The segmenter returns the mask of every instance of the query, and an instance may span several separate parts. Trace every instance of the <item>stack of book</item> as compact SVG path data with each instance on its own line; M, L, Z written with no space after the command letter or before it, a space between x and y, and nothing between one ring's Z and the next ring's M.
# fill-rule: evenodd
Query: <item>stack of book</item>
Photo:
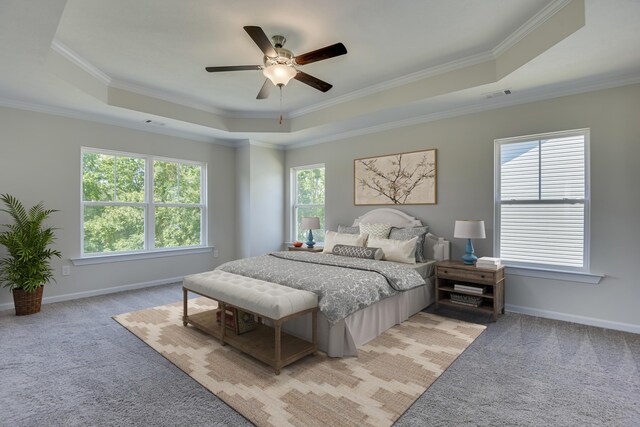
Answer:
M478 296L466 295L462 294L450 293L450 300L452 303L474 307L478 307L482 305L483 299L482 297Z
M454 290L458 291L462 291L466 292L481 295L487 292L487 286L479 287L481 286L474 286L458 284L454 284Z
M489 269L496 270L501 267L502 263L500 258L484 257L482 257L477 260L476 265L477 268Z

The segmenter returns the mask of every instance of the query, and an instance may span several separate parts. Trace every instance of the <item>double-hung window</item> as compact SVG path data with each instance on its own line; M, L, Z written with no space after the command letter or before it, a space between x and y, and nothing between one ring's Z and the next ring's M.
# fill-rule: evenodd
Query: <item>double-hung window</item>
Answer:
M589 130L577 130L497 140L495 144L495 241L496 255L512 266L535 267L572 271L588 271L589 206L588 155Z
M313 231L315 242L324 242L325 226L325 170L324 165L313 165L293 168L291 174L292 206L292 222L291 226L292 240L306 241L308 230L301 230L300 225L303 217L319 217L321 229Z
M164 249L206 246L206 167L204 163L88 148L82 148L82 254L88 256L110 253L127 253L150 252Z

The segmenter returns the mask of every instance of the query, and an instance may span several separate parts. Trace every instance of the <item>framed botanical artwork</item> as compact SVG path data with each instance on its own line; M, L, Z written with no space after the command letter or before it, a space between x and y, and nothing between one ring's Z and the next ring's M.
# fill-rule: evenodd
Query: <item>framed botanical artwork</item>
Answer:
M425 150L376 157L354 159L354 205L399 205L422 204L436 204L436 149Z

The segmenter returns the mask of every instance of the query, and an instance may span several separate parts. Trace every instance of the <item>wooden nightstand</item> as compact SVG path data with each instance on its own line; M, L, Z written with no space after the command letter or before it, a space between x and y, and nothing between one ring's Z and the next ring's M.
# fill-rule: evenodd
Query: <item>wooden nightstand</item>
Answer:
M321 252L323 251L323 247L314 246L313 248L308 248L304 245L301 247L288 246L288 251L298 251L317 252Z
M499 313L504 313L504 265L496 270L484 269L478 268L473 265L467 265L459 261L441 261L436 264L436 310L441 305L466 308L483 312L492 313L493 321L496 321ZM450 293L466 295L479 296L483 299L480 306L476 307L465 305L451 301ZM488 290L483 294L477 294L454 289L455 284L480 287L485 286Z

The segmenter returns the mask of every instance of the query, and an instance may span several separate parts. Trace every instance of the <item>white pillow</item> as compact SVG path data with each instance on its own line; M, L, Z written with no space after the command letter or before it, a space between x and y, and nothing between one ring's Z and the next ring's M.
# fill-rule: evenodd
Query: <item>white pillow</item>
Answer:
M364 234L356 235L358 234L347 234L339 233L332 231L327 231L325 235L323 253L332 253L334 245L339 244L364 247L366 246L368 235Z
M416 243L419 237L415 237L409 240L404 240L382 239L372 237L368 239L367 246L372 247L381 248L384 253L384 260L412 264L416 263L415 257Z
M392 227L390 224L370 223L364 224L359 224L359 234L367 234L371 237L386 239L388 238Z

